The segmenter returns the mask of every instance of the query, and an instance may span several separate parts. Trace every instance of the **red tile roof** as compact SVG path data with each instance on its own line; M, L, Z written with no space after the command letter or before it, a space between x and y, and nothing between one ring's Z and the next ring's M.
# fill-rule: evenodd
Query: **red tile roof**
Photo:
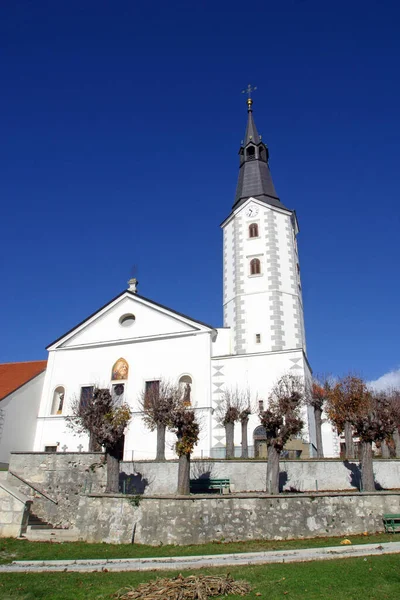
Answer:
M0 364L0 400L4 399L7 396L35 377L46 369L47 362L45 359L40 361L36 361Z

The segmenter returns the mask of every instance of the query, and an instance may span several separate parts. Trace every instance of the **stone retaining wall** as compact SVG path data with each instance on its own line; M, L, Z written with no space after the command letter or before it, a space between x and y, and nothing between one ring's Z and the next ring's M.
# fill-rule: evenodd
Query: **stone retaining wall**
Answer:
M69 527L72 515L77 511L80 494L92 492L104 492L106 483L106 472L103 453L12 453L9 466L8 481L33 501L31 511L40 518L56 526ZM34 488L24 484L21 480L11 474L14 473L28 483L33 484ZM50 499L40 493L46 494Z
M267 496L235 496L175 498L161 498L142 497L136 507L137 499L131 497L95 495L81 497L74 524L86 541L93 542L158 544L176 544L180 545L205 543L216 540L223 541L241 541L263 539L283 539L349 535L383 530L382 515L386 513L400 513L400 494L387 492L359 494L339 494Z
M338 460L281 460L280 465L280 477L282 490L290 492L338 491L346 490L355 491L360 489L360 469L358 463ZM191 463L191 477L230 478L233 492L243 492L266 491L266 461L219 460L205 461L196 460ZM136 488L136 492L147 495L172 494L176 492L176 488L178 476L178 461L158 462L135 461L121 463L121 473L122 479L127 479L127 490L130 484ZM377 489L400 489L400 460L374 460L374 470Z
M30 487L9 473L7 481L33 501L32 512L42 519L56 526L73 528L78 510L86 501L85 496L90 493L101 494L105 491L106 475L104 456L100 453L12 453L9 470L35 487ZM359 464L327 460L281 461L281 482L284 490L308 492L318 490L343 490L356 491L359 484ZM176 492L178 464L176 460L158 463L152 462L121 463L121 482L125 481L128 490L131 485L133 494L144 494L143 500L155 495L172 495ZM213 478L229 477L234 493L265 491L266 461L210 461L193 461L191 467L191 477L196 478L207 475ZM400 460L379 460L374 463L375 476L380 488L389 489L400 489ZM129 500L123 501L124 512L130 507ZM219 499L210 498L209 501L219 503ZM192 500L197 507L198 498ZM87 526L82 519L82 528ZM106 532L107 540L110 534Z
M6 475L5 471L0 478L0 537L19 537L26 529L30 507L32 502L17 489L8 483L3 475Z

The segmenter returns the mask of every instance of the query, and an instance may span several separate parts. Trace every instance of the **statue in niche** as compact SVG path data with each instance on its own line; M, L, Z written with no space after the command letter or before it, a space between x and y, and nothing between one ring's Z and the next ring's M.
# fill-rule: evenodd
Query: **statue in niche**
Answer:
M128 377L129 370L129 366L126 360L122 358L121 358L117 360L112 369L112 380L126 380Z
M186 383L185 388L184 386L183 401L184 406L191 406L191 387L189 383Z
M57 412L57 414L62 414L63 405L64 399L64 394L63 392L59 394L59 402Z

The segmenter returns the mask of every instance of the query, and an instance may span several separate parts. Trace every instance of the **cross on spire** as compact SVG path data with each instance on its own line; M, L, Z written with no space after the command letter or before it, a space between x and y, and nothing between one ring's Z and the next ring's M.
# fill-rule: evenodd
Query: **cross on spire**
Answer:
M247 97L248 112L250 112L252 111L252 107L253 101L251 95L256 89L257 91L257 87L250 84L248 84L247 88L241 91L246 94L247 94L248 98Z
M257 86L252 87L251 84L248 84L247 88L243 90L242 89L242 93L246 93L248 95L248 99L251 99L251 95L256 89L257 91Z

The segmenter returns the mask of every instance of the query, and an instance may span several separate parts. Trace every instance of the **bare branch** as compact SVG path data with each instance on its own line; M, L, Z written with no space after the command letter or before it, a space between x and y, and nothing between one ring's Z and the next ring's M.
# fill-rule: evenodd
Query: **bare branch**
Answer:
M300 410L305 398L305 390L303 380L299 377L291 375L284 375L274 386L271 391L269 398L269 404L268 409L260 413L260 418L262 425L266 428L267 444L274 447L278 452L281 452L286 442L293 436L298 434L302 431L304 424L300 414Z
M68 427L78 434L86 432L92 435L97 442L102 446L109 447L113 446L120 440L131 417L131 410L128 404L124 403L120 404L113 399L108 389L103 389L95 387L92 394L84 399L74 398L71 408L71 416L66 418Z
M344 431L346 423L352 423L359 413L364 411L370 400L371 393L368 389L363 379L355 375L349 374L340 379L331 387L327 391L327 398L326 409L329 418L334 424L340 434Z
M140 407L143 412L143 418L146 424L151 431L155 430L157 426L162 425L168 427L172 425L172 416L174 412L180 404L182 399L182 391L179 385L165 379L161 378L153 383L157 385L150 386L141 393L139 400Z
M368 397L368 402L365 402L358 412L353 417L353 424L356 433L362 442L374 442L389 441L396 427L396 423L391 403L386 393L370 393Z
M248 419L249 415L253 413L254 409L251 404L250 397L250 392L249 388L242 389L237 386L234 388L224 388L221 402L216 410L216 417L219 423L225 426L226 424L241 421L244 419Z

